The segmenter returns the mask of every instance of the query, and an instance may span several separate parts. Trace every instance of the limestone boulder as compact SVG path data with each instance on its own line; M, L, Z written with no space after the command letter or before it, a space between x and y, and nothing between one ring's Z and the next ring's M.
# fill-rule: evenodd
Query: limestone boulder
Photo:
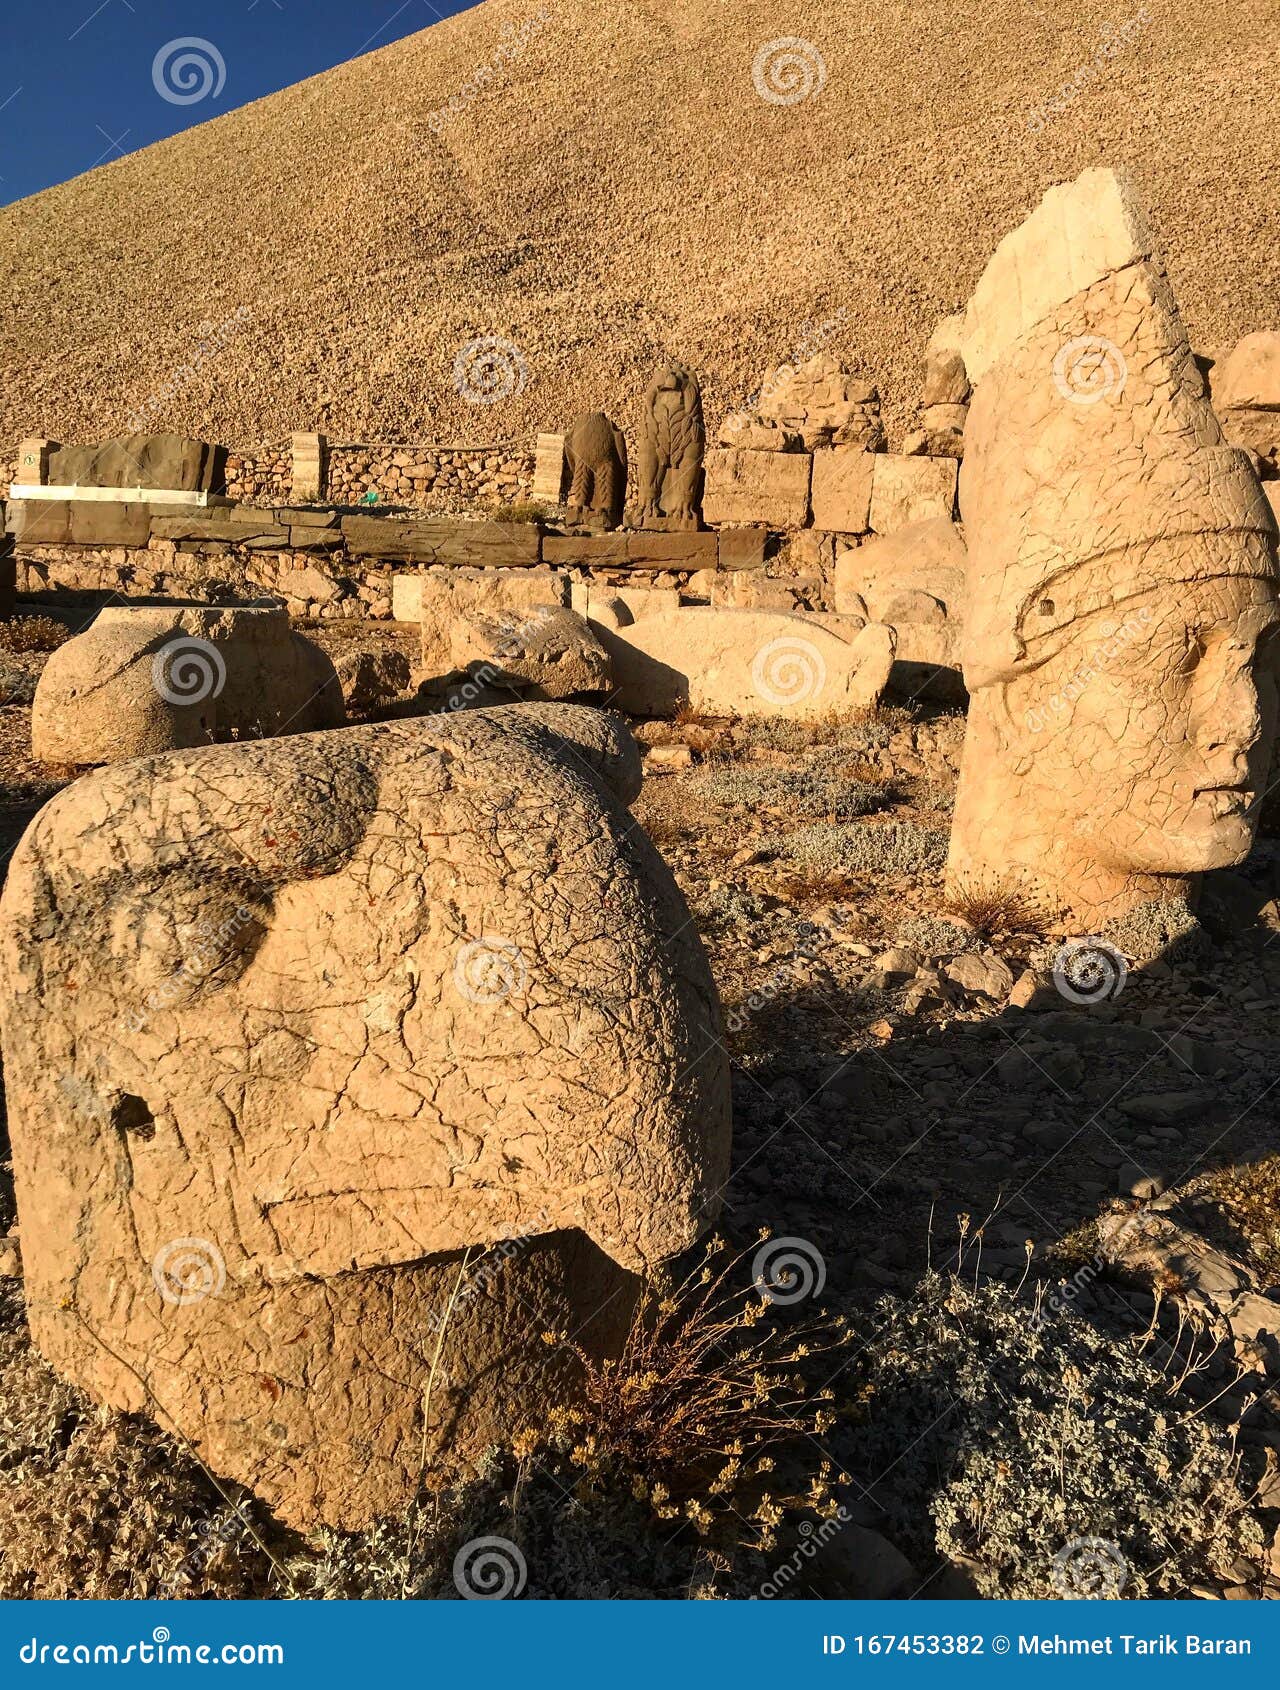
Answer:
M803 527L809 518L811 458L807 453L782 452L778 453L719 449L706 453L703 516L708 524L758 524L781 529Z
M62 791L40 812L15 851L0 904L0 1028L31 1332L54 1369L103 1405L150 1415L191 1442L215 1472L249 1486L293 1526L357 1528L406 1506L419 1483L423 1450L438 1472L572 1399L577 1363L542 1332L568 1331L597 1354L617 1353L641 1275L686 1249L713 1219L729 1163L729 1078L715 989L688 910L667 868L626 811L641 782L637 746L620 722L573 706L519 705L244 745L207 747L98 769Z
M612 661L586 619L570 608L543 605L522 611L476 612L456 619L451 630L451 655L454 668L494 686L510 688L533 698L561 700L580 695L608 692L612 681Z
M469 615L531 610L539 606L569 606L571 595L571 577L562 570L541 569L481 570L442 569L425 571L420 577L417 601L421 621L422 665L429 677L446 677L453 667L451 633L455 620Z
M346 705L355 710L367 710L384 706L404 693L410 685L411 669L407 656L396 650L366 649L349 653L341 657L335 667Z
M219 741L270 738L336 726L346 721L342 692L331 661L315 644L294 632L283 608L161 607L110 607L100 613L88 630L63 644L50 656L37 685L32 710L32 750L44 762L82 765L101 764Z
M874 619L890 621L897 620L886 613L889 603L903 593L919 592L945 605L948 621L963 623L967 554L959 528L948 518L936 518L908 525L887 536L877 537L838 553L835 569L835 604L837 612L849 614L855 600L865 603Z
M614 662L614 702L632 716L669 717L684 706L713 715L775 715L801 718L874 707L882 696L892 668L895 645L892 629L829 616L724 607L689 607L645 617L630 626L599 633Z
M1211 380L1213 404L1219 415L1232 410L1266 410L1280 412L1280 331L1268 330L1245 335L1226 357L1214 366Z
M1214 367L1211 379L1213 406L1220 419L1225 436L1231 444L1253 451L1268 467L1265 473L1274 474L1280 469L1280 331L1262 331L1242 337L1229 355Z

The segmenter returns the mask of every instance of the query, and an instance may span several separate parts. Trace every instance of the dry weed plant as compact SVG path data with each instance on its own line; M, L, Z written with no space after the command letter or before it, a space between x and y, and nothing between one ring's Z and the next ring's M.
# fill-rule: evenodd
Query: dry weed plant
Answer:
M797 1513L828 1518L836 1513L832 1463L783 1457L810 1450L836 1423L831 1388L814 1389L806 1374L816 1359L844 1351L853 1338L846 1321L821 1313L798 1321L768 1298L766 1285L740 1285L742 1263L770 1236L766 1230L749 1249L731 1254L723 1240L713 1239L683 1281L647 1287L620 1357L599 1362L571 1343L584 1371L583 1402L552 1410L549 1435L593 1485L623 1485L663 1522L683 1521L723 1549L770 1550L782 1519ZM531 1455L539 1439L531 1431L516 1448Z
M1011 881L961 882L945 901L943 911L968 923L981 937L988 938L1015 933L1042 935L1050 918L1043 906L1018 883Z
M15 654L54 651L71 636L71 630L53 618L43 616L23 615L0 623L0 649Z

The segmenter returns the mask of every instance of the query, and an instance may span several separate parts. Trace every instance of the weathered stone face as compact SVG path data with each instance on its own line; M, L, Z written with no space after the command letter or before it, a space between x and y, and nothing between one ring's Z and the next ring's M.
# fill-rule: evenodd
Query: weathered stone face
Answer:
M537 1417L539 1380L564 1387L565 1360L535 1351L543 1327L576 1328L610 1305L591 1330L612 1339L641 1271L684 1249L712 1219L727 1168L729 1091L714 988L680 892L623 805L639 790L639 755L626 730L591 710L525 706L159 757L101 770L66 789L38 816L15 854L0 907L5 1073L33 1336L53 1365L104 1403L166 1416L222 1471L257 1489L294 1519L354 1523L405 1499L414 1487L426 1372L461 1256L516 1237L536 1243L542 1268L501 1274L456 1312L430 1428L433 1443L460 1452Z
M961 496L970 564L963 668L972 699L949 867L950 882L1019 879L1064 919L1093 924L1142 900L1186 891L1185 877L1242 860L1250 846L1277 713L1273 631L1280 616L1275 523L1247 457L1224 442L1151 239L1125 179L1091 170L1069 187L1052 190L1032 218L1000 246L966 313L961 341L976 388L968 419Z
M35 757L51 763L90 765L237 738L261 738L333 727L345 722L343 695L332 662L320 648L292 630L284 608L116 607L103 609L89 628L54 651L41 675L32 708L32 744Z

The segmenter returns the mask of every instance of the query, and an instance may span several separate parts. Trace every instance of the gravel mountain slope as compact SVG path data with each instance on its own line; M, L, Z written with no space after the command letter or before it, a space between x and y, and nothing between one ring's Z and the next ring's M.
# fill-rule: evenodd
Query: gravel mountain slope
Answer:
M1063 7L993 0L958 6L943 0L683 0L674 22L662 0L609 0L600 8L488 0L473 11L0 212L0 442L39 432L74 441L126 432L134 419L246 445L317 427L338 439L509 441L601 405L629 424L654 363L675 354L701 370L711 420L744 401L767 363L827 346L880 382L892 437L909 422L924 342L937 316L961 304L998 239L1028 213L1047 185L1098 162L1131 164L1166 247L1185 316L1198 346L1210 350L1280 318L1280 256L1274 239L1277 14L1271 0L1075 0ZM481 335L511 341L506 398L474 405L454 391L457 349ZM802 36L812 92L801 100L773 54L773 102L756 91L752 62L769 41ZM452 120L432 119L453 98Z

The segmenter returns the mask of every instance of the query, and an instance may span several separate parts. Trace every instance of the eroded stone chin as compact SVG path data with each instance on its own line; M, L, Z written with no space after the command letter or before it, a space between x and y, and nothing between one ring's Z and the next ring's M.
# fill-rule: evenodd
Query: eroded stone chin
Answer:
M460 1276L500 1245L507 1251L451 1315L429 1441L458 1458L537 1418L539 1403L572 1388L572 1365L541 1343L544 1330L580 1333L599 1355L621 1343L643 1272L685 1249L713 1219L729 1162L729 1085L716 992L688 910L667 868L625 811L639 764L628 730L597 711L528 705L119 763L72 784L44 809L17 849L0 903L0 961L9 987L0 1010L32 1335L54 1366L100 1401L175 1425L216 1469L260 1492L293 1523L356 1526L407 1500L419 1478L423 1384L440 1343L440 1317Z

